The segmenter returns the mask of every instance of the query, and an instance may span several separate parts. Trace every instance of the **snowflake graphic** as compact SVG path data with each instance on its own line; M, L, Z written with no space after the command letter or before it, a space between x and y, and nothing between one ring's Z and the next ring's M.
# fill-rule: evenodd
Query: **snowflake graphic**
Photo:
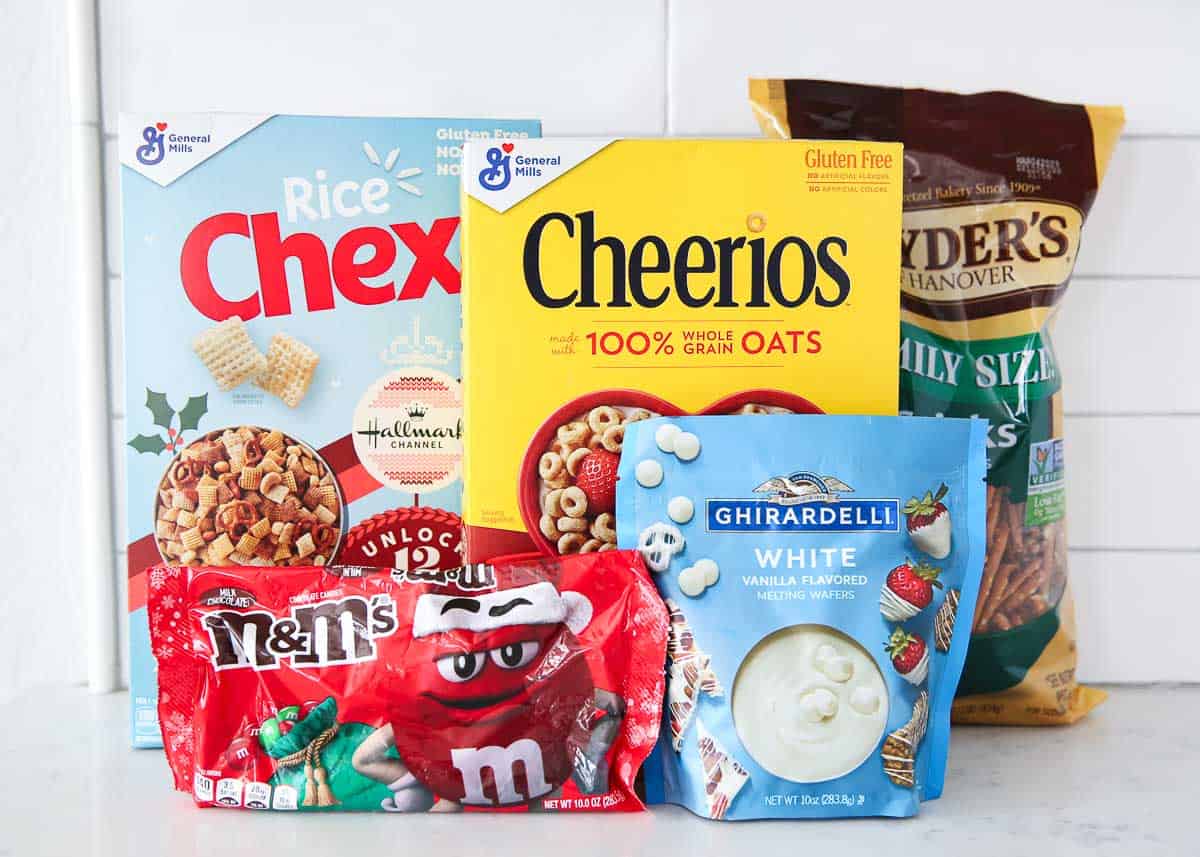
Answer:
M178 752L182 748L190 748L192 744L193 734L190 725L185 724L171 734L169 741L172 751ZM191 767L190 762L186 767Z
M169 594L164 596L159 600L163 608L169 610L174 608L177 602L177 601L174 595Z
M632 620L632 624L637 631L646 632L651 632L658 629L661 624L661 608L657 607L646 606L639 609L635 612Z
M363 146L364 153L371 164L390 174L399 159L400 151L398 147L390 150L385 157L381 158L375 148L368 142L364 141ZM417 185L406 180L421 175L424 171L418 167L402 167L394 173L394 181L397 187L410 194L419 197L423 196L423 190Z
M165 568L157 567L150 571L149 578L149 583L152 589L161 589L166 584L167 578Z
M630 724L627 728L627 740L630 746L634 747L638 747L648 742L648 735L645 729L639 724Z

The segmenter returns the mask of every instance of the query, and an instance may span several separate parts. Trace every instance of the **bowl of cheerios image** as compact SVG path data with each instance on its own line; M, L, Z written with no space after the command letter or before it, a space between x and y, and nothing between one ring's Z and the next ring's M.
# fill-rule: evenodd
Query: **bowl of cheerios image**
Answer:
M681 416L684 411L659 397L637 390L615 389L591 392L565 403L550 415L533 435L520 468L519 502L523 520L536 546L549 556L610 550L616 547L615 510L615 482L625 427L630 423L659 416Z
M659 397L638 390L614 389L591 392L570 401L555 410L534 433L520 467L519 504L522 518L536 546L546 555L564 555L616 549L615 487L625 428L631 423L656 417L684 416L687 412ZM778 390L760 389L743 391L721 398L702 410L702 414L739 414L822 413L821 409L805 398Z

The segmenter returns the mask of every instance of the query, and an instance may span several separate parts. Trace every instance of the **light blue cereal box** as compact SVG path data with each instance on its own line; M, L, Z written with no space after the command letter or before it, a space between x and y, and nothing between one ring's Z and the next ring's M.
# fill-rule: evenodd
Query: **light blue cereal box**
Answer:
M161 746L155 666L147 634L146 591L160 583L146 569L161 562L190 566L364 564L431 569L460 565L461 452L459 182L461 147L467 139L516 139L540 136L538 121L155 113L122 115L119 140L124 228L125 497L133 746Z

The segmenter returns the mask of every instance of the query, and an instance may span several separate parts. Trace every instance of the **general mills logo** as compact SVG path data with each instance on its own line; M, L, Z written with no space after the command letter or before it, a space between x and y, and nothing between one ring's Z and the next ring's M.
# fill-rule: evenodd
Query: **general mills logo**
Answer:
M489 166L480 171L478 177L480 185L486 189L494 191L499 191L505 189L511 181L511 175L510 162L514 144L510 143L504 143L500 146L487 148L485 156Z
M160 163L165 156L164 135L168 125L164 122L159 122L154 125L146 126L141 135L146 144L138 147L135 154L138 161L144 165L151 166Z

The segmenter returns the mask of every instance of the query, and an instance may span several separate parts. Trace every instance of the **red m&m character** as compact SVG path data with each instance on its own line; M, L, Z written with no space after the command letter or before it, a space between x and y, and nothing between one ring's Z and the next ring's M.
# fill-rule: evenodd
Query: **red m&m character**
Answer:
M396 747L411 773L438 797L468 805L499 806L521 804L552 793L572 776L572 761L587 744L596 695L591 673L577 636L592 618L592 604L582 593L560 592L549 580L499 582L486 592L451 586L436 587L417 598L412 623L412 638L391 718Z

